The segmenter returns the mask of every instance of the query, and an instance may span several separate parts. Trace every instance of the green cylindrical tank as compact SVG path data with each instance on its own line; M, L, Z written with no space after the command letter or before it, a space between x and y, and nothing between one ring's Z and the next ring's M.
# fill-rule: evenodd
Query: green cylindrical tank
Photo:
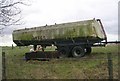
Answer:
M101 20L97 20L94 19L90 20L86 20L82 21L74 22L59 24L44 26L31 28L27 28L18 30L14 30L13 33L13 41L16 43L15 41L35 41L33 40L42 41L48 40L63 39L67 39L82 38L90 38L88 39L93 38L106 39L106 36L104 30L100 21Z

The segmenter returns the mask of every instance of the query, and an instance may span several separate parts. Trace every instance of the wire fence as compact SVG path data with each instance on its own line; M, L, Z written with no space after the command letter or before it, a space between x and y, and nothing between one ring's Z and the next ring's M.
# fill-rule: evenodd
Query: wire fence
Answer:
M14 51L14 50L11 52L9 52L10 48L9 47L8 51L4 52L2 52L2 63L3 67L2 74L2 79L11 79L9 78L15 79L13 78L20 79L34 79L32 78L41 79L111 79L109 80L117 79L119 78L118 69L119 68L118 63L118 58L119 52L118 54L114 54L109 52L110 53L96 53L92 55L89 56L89 55L82 58L64 58L56 59L58 58L53 58L48 61L33 60L27 61L25 59L23 53L21 56L20 54L25 51L19 51L19 54L15 54ZM96 58L97 57L94 57L95 54L100 56ZM13 53L11 56L10 53ZM104 55L104 57L102 56L100 55ZM19 49L21 49L20 47Z

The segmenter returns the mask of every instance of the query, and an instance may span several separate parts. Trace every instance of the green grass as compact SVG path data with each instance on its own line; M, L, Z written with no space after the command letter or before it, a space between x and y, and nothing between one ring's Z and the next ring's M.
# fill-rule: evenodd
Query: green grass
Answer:
M20 47L22 48L16 47L13 49L9 47L3 47L3 51L5 51L6 55L6 68L7 78L10 79L108 79L107 56L108 53L110 53L112 54L113 66L113 71L114 79L117 79L118 77L118 46L116 45L109 45L105 47L94 47L92 53L93 54L91 54L79 59L73 58L68 58L56 59L52 59L49 61L43 61L31 60L27 62L24 59L24 53L29 51L30 48L28 47ZM47 47L46 51L51 51L55 49L54 47Z

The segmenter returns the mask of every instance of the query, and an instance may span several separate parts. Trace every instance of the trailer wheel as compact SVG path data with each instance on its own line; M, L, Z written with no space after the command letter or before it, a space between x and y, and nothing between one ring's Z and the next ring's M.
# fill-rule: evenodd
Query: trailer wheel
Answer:
M83 57L85 54L85 49L83 47L79 46L75 46L72 50L72 53L73 57L78 58Z
M60 55L60 56L58 57L63 58L68 56L68 48L66 47L59 47L58 52Z
M92 49L91 47L86 47L85 50L86 48L85 54L88 55L91 53Z

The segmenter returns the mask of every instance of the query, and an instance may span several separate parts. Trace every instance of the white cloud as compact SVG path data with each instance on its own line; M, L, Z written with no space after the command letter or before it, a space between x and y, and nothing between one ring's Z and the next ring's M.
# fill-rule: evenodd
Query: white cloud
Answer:
M26 15L25 19L27 22L28 23L32 23L33 21L33 26L36 25L44 24L48 23L63 22L78 20L86 19L91 18L95 18L93 17L100 18L106 20L115 20L117 17L117 1L119 0L35 0L33 1L34 3L29 7L27 7L26 12L25 12L27 16ZM38 22L36 23L34 25L34 22Z
M12 40L12 35L5 35L1 37L0 38L2 42L0 42L0 46L12 46L12 44L15 45Z
M110 41L118 41L118 35L108 34L107 35L107 40Z

